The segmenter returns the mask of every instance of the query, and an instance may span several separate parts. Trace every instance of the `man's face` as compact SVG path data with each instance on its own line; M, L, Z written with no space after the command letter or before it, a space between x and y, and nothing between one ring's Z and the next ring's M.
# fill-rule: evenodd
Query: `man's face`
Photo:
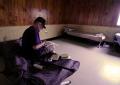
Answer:
M43 28L43 24L39 22L38 21L37 26L38 31L42 30Z

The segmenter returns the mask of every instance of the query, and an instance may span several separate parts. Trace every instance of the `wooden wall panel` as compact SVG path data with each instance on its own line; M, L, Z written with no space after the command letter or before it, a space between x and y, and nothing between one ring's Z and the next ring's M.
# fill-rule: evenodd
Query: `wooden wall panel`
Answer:
M29 24L30 21L29 16L28 9L26 9L26 3L28 3L24 0L0 0L0 1L4 2L1 4L2 8L0 6L0 10L3 12L0 12L2 15L0 15L0 23L1 21L0 26L8 26L13 25L11 26L16 25L24 25Z
M65 17L63 21L65 22L63 23L70 24L78 24L93 25L97 25L112 26L116 26L117 21L120 9L120 0L73 0L75 1L71 0L66 0L66 2L65 3L69 5L66 5L66 9L64 11L65 15L64 15Z
M34 17L41 16L45 17L46 20L47 18L48 24L61 24L62 22L62 18L61 18L63 15L62 10L61 8L63 7L63 3L65 3L61 0L0 0L0 26L8 26L23 25L27 25L32 24L32 21L36 18Z
M91 25L97 25L112 26L116 26L117 21L120 9L120 0L0 0L0 26L8 26L23 25L27 25L32 24L32 21L38 16L43 16L48 22L48 24L74 24Z
M63 7L66 6L64 4L64 0L48 0L48 7L47 8L49 12L48 21L49 24L63 24L62 19L64 16L63 17L64 14L63 9L64 11Z

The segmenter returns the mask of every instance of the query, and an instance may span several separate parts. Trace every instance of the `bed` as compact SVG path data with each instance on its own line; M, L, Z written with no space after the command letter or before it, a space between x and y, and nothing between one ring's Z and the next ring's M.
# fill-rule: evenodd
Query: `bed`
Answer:
M92 34L90 33L83 33L79 31L78 30L73 28L65 27L65 30L64 31L66 34L74 36L88 39L99 42L98 47L100 47L102 42L104 41L106 37L105 36L103 33Z

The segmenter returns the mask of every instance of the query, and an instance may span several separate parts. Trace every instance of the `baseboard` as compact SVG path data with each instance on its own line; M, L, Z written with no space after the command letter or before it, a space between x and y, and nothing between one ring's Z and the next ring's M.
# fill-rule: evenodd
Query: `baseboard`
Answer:
M56 36L58 37L48 38L50 39L44 39L49 41L50 40L55 40L61 38L63 36Z

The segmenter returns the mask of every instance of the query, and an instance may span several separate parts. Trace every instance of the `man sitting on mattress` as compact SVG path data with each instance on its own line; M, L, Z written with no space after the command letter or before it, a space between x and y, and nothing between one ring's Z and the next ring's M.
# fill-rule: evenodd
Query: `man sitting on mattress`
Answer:
M39 17L35 19L32 26L31 26L24 31L22 38L22 45L23 53L25 56L25 58L31 60L33 62L37 60L41 60L43 59L43 55L47 55L46 54L50 56L53 54L54 54L54 47L53 43L46 41L42 41L39 35L39 32L44 29L46 28L45 25L46 22L44 18L40 17Z

